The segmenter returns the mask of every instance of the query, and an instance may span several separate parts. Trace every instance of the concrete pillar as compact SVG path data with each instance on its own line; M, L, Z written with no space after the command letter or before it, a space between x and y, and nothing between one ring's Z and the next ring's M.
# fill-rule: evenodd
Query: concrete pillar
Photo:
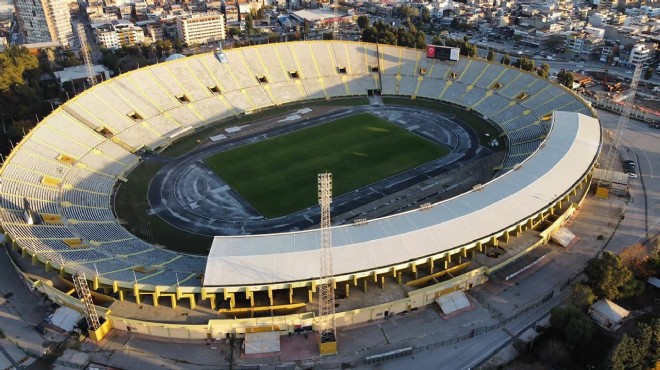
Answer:
M381 276L380 281L381 279L381 289L385 290L384 289L385 285L385 280L384 276Z
M483 244L481 242L477 242L477 247L480 252L483 252Z
M462 253L463 257L467 257L467 248L463 247L462 249Z
M118 292L119 298L120 301L124 301L124 292L123 290L119 290Z
M402 283L402 274L400 271L397 275L397 281L398 285L401 285Z
M451 263L451 254L449 253L447 253L446 258L446 262Z
M289 303L292 304L293 304L293 287L291 284L289 287Z
M366 294L368 286L368 282L366 278L364 279L363 280L363 290Z
M463 258L461 254L459 254L458 257L458 264L461 264L462 262L462 258Z
M493 236L491 241L493 245L493 246L497 247L499 244L499 242L497 238Z
M50 272L52 269L52 267L50 261L46 261L45 266L45 270L46 272Z
M308 302L311 303L313 302L313 294L312 290L308 290Z
M171 301L171 305L173 309L176 309L177 305L176 296L174 295L170 295Z
M448 269L448 265L450 263L446 260L444 260L444 270Z
M475 258L475 250L471 250L471 260L474 260Z
M350 296L350 285L351 284L347 283L345 285L345 294L347 298Z
M354 286L358 286L358 280L357 275L353 275L353 278Z
M434 272L434 261L432 257L430 257L429 260L429 270L430 274L433 274Z
M268 296L271 307L273 304L273 297L272 288L269 284L268 289Z
M417 279L418 277L417 267L415 263L411 263L411 272L413 273L414 277L414 279Z
M373 274L373 278L375 283L379 282L378 281L378 276L376 271L374 271Z
M134 296L135 298L136 304L140 304L140 292L137 284L134 284L133 291Z

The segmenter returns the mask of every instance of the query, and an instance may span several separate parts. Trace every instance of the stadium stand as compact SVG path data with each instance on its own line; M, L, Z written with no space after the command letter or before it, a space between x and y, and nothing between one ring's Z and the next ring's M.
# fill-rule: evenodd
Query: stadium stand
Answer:
M543 118L555 110L578 111L592 116L592 111L576 95L531 74L495 63L464 58L459 62L428 61L423 51L383 45L331 41L327 42L298 42L264 45L225 51L229 63L221 63L211 54L197 55L128 72L89 89L57 109L28 134L5 161L0 172L0 213L3 230L24 253L44 262L97 276L104 284L130 290L139 282L141 290L154 291L157 285L168 289L175 285L199 292L202 282L200 278L207 263L206 257L179 254L156 247L136 238L123 227L113 214L110 201L113 186L139 163L139 148L165 147L181 136L184 129L194 129L259 109L296 101L366 94L369 89L380 89L383 95L400 95L431 99L472 109L500 128L509 137L510 147L503 169L510 169L536 151L551 130L552 121ZM61 224L28 224L23 215L25 199L34 213L60 215ZM516 99L522 93L527 93L527 99Z

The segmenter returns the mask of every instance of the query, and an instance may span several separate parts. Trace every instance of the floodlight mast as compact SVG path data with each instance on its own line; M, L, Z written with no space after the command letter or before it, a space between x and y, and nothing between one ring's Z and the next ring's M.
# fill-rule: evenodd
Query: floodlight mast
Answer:
M338 9L339 3L338 5L338 0L333 0L333 5L332 3L333 9L333 33L332 31L333 36L333 40L338 40L340 39L339 34Z
M605 179L599 179L596 192L596 195L602 198L608 198L611 187L610 173L612 170L614 159L617 157L620 150L622 132L627 127L634 104L634 100L641 75L642 69L642 64L637 64L631 81L630 88L627 94L623 99L623 110L617 125L609 148L604 163L605 175Z
M96 75L94 69L86 34L84 25L82 22L78 22L76 26L77 31L80 44L80 53L83 59L86 68L87 78L88 83L90 87L95 85L97 83L96 79Z
M319 346L321 356L326 355L332 355L337 353L335 317L335 304L332 249L330 207L332 200L332 173L322 173L318 175L318 199L321 210L321 229L320 268L319 301L319 323L320 341Z
M85 275L81 272L75 272L72 276L72 278L78 297L83 303L83 309L88 326L91 331L95 331L100 327L100 323L95 306L94 306L91 293L89 289Z

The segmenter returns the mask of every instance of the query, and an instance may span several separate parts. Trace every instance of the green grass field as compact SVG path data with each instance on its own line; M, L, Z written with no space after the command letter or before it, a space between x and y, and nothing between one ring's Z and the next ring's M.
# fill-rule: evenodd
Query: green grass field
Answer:
M340 195L446 155L448 150L395 125L370 114L359 114L321 125L217 154L204 160L206 164L236 190L263 215L270 218L286 215L317 203L317 174L326 171L333 172L333 196Z

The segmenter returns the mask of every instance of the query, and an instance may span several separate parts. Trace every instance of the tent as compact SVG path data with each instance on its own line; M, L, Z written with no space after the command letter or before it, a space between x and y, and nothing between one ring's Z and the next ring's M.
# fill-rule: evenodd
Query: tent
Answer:
M436 302L440 307L443 313L446 315L453 313L466 308L470 306L470 303L467 297L463 291L458 290L453 292L439 297L435 299Z
M598 324L607 330L614 332L622 325L623 321L630 313L629 311L618 305L606 299L602 299L594 303L589 310L589 314L594 320Z
M272 332L268 332L246 333L244 343L245 355L254 354L280 352L280 333L276 331Z

